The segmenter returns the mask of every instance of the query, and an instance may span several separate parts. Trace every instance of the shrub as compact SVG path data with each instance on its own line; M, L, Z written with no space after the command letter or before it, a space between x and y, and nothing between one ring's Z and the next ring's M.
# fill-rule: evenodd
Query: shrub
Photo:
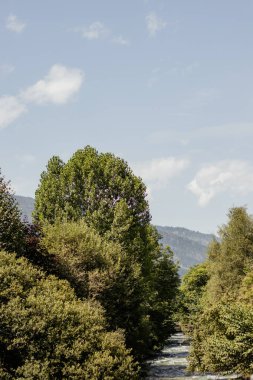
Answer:
M24 258L18 258L13 254L0 251L0 352L1 378L6 379L95 379L138 379L137 368L124 344L124 338L121 331L107 332L103 310L97 302L78 300L67 282L52 276L45 277L43 273L36 269Z

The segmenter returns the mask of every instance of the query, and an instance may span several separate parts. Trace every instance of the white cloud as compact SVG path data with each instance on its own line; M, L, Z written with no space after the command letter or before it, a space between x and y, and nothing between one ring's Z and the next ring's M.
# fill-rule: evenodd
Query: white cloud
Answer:
M130 44L129 40L126 39L120 35L121 36L116 37L115 36L112 40L113 43L124 46L129 46Z
M155 12L150 12L146 17L146 23L148 31L150 36L155 36L157 33L158 32L166 28L167 23L163 20L157 16Z
M26 108L25 105L20 102L17 97L11 96L2 96L4 97L0 97L0 129L6 127L13 122L19 117L26 112Z
M80 32L83 38L87 39L88 40L95 40L99 39L104 38L109 34L109 30L104 26L104 24L98 21L96 21L86 27L76 28L75 31Z
M134 165L135 173L141 177L148 186L150 191L153 189L158 189L167 185L170 179L178 175L185 169L188 167L189 163L188 159L180 159L173 157L168 157L164 158L154 159L153 160L141 163Z
M83 72L81 70L74 68L70 68L60 65L53 65L48 74L44 79L40 80L32 86L27 88L17 96L4 96L0 97L0 129L6 127L27 111L27 108L25 102L29 103L42 104L50 103L57 104L63 104L70 100L73 95L79 90L82 84L84 76Z
M26 90L22 92L21 96L24 101L31 102L38 104L54 103L55 104L63 104L67 102L80 88L82 84L84 75L81 70L74 68L68 68L64 66L60 65L53 65L48 74L44 79L40 80L32 86L27 88Z
M6 28L9 30L17 33L21 33L25 28L26 27L26 23L18 19L16 15L10 14L7 19L6 24Z
M91 41L92 40L98 40L102 39L113 43L119 45L124 46L128 46L130 45L130 41L122 36L123 35L114 35L114 33L102 23L99 21L97 21L92 23L88 26L77 27L72 29L72 31L79 33L83 38Z
M197 196L199 205L202 206L206 206L214 197L220 193L226 192L233 195L246 195L253 191L253 167L247 162L239 160L233 160L229 161L221 161L216 164L204 166L196 175L187 187L193 194Z

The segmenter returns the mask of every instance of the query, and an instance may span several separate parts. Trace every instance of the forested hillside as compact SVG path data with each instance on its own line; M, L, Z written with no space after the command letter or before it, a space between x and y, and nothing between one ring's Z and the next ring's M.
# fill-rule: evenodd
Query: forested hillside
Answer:
M184 274L188 268L196 264L203 262L206 258L207 251L207 247L210 242L215 236L210 234L205 234L198 232L192 231L188 229L179 227L157 226L156 227L158 231L161 236L161 241L164 246L170 246L173 251L175 255L175 259L179 261L180 265L180 274ZM23 216L27 217L30 222L31 220L31 215L34 208L34 199L30 197L16 196L16 198L22 211Z

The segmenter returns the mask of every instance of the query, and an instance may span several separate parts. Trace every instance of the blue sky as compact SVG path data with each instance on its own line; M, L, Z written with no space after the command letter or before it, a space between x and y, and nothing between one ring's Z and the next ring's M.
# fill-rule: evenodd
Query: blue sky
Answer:
M249 0L205 0L142 0L72 1L60 0L37 2L30 0L8 0L0 2L0 164L3 174L10 180L17 194L33 197L41 173L50 157L55 154L66 160L79 148L89 144L104 152L109 151L127 160L135 173L141 176L147 185L153 224L181 226L205 232L215 232L218 226L225 222L229 207L245 205L253 212L252 198L253 188L253 156L252 152L253 130L253 51L252 46L253 24L253 2Z

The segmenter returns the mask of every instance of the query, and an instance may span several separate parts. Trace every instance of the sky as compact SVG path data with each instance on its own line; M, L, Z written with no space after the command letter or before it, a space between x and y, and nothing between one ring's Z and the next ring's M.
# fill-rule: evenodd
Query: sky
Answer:
M76 150L88 145L94 146L99 152L111 152L127 161L136 175L140 176L146 184L153 224L184 227L212 234L226 221L229 208L243 205L253 214L253 74L253 50L252 46L253 26L253 2L249 0L126 0L74 0L35 1L31 0L0 0L0 165L2 173L11 183L16 194L33 197L42 172L52 155L58 155L66 162Z

